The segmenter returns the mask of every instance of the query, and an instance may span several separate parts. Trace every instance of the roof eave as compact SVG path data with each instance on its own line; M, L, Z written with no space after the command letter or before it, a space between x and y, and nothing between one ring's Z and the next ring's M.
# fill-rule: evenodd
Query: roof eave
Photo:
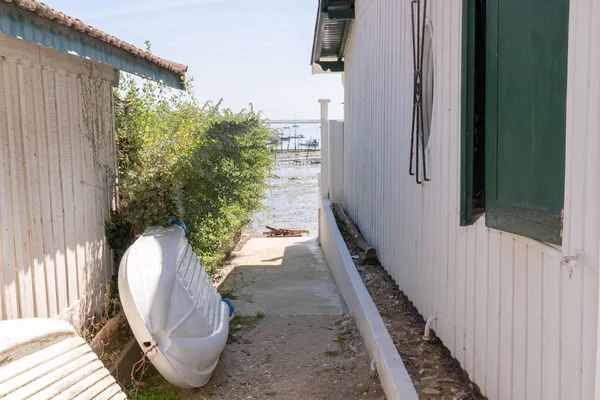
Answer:
M344 71L344 62L346 46L353 21L355 18L354 0L348 0L347 5L331 5L330 0L319 0L318 11L315 26L311 59L311 63L313 74L324 73L338 73ZM338 40L337 59L331 59L331 53L328 58L323 56L323 43L327 25L340 24L340 21L343 25L343 33Z
M184 73L187 67L179 65L181 73L173 71L173 69L163 67L147 59L137 56L130 52L101 40L41 17L34 13L23 9L14 4L0 1L0 33L35 43L43 46L72 54L111 66L111 67L162 83L169 86L181 89L184 87Z
M311 65L313 65L319 58L321 51L322 46L323 32L325 25L325 20L326 18L325 13L321 13L319 9L316 20L313 42L311 58Z

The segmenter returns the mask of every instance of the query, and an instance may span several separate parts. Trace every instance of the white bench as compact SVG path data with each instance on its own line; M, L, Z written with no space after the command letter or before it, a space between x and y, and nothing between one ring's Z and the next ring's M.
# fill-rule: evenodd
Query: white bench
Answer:
M75 331L68 323L60 320L40 318L0 321L0 398L4 400L17 400L30 399L43 400L78 399L119 400L127 398L121 388L90 347Z

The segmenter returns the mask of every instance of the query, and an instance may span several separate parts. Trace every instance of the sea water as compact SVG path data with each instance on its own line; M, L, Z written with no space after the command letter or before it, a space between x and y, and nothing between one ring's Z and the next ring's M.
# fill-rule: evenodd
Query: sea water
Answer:
M307 147L299 145L299 142L316 139L318 142L318 146L309 148L315 148L320 149L321 136L320 129L320 123L310 124L298 123L296 128L293 124L272 124L271 127L280 131L283 131L284 136L304 135L304 138L292 138L281 142L277 144L277 148L290 150L301 149L307 149Z
M276 228L308 230L311 237L318 236L318 189L317 174L321 168L320 164L296 165L292 164L284 165L279 164L275 167L269 180L262 209L255 213L251 219L250 229L252 237L262 237L267 225ZM320 129L320 123L310 124L299 123L296 128L291 124L272 124L271 128L283 130L286 126L285 136L302 134L305 138L294 138L278 143L277 148L285 150L305 150L310 147L299 146L298 142L308 140L318 140L318 146L309 149L320 149L321 134Z
M320 170L320 165L289 165L279 166L274 169L266 191L262 209L252 217L251 228L251 237L262 237L263 232L267 231L266 225L277 228L308 230L311 237L318 236L318 191L317 174Z

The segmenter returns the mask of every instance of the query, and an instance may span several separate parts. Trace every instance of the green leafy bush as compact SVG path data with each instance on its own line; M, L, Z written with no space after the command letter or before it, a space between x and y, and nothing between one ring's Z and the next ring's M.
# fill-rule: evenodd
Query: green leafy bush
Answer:
M210 270L220 265L252 213L260 206L266 183L273 161L270 149L266 144L270 134L269 128L253 108L236 113L222 108L220 103L199 104L188 91L173 93L159 85L124 76L116 93L115 109L118 161L118 207L107 226L107 235L118 256L137 235L152 225L165 225L178 218L185 222L189 230L188 237L194 250L199 254L206 269Z

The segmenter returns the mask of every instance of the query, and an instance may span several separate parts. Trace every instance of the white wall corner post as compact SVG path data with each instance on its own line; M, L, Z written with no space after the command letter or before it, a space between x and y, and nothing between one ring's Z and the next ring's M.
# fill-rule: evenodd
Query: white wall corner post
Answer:
M328 99L319 99L321 116L321 198L329 198L330 186L329 179L330 175L329 171L330 167L329 147L329 120L328 111L330 100Z

